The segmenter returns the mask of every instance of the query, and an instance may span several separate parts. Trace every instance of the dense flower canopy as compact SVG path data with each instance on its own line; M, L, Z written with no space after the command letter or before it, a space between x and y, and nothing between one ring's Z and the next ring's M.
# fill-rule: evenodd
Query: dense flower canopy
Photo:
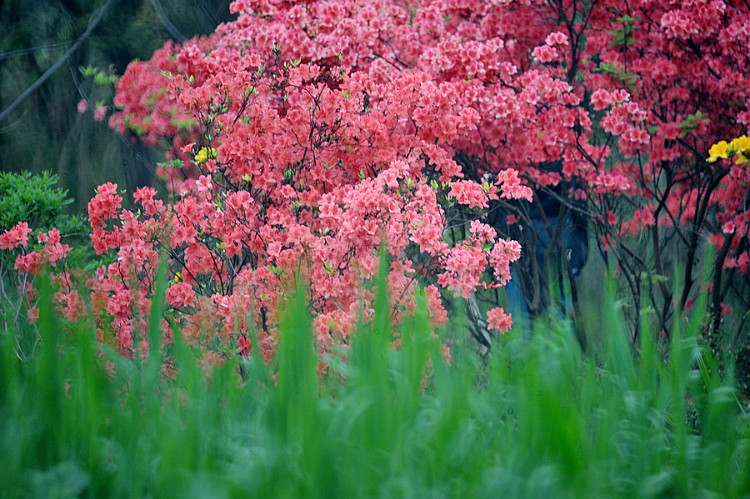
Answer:
M716 246L726 247L724 265L748 274L748 163L728 161L714 142L737 135L750 123L748 46L750 41L750 9L742 2L623 0L429 0L406 3L381 0L316 1L236 0L231 7L238 19L219 26L212 35L159 49L150 61L132 63L118 83L110 125L150 145L169 143L173 160L160 167L175 200L164 204L149 187L134 193L139 211L123 210L116 185L103 185L89 206L93 245L99 253L117 252L118 258L90 281L101 318L108 317L124 351L147 312L154 270L161 250L169 254L174 281L167 294L168 302L197 339L207 324L221 324L220 342L247 344L248 320L261 332L264 346L272 350L276 309L291 276L299 271L310 277L319 345L346 340L361 309L367 315L370 296L362 287L376 272L377 248L383 242L392 258L389 284L396 319L412 307L416 283L429 280L428 303L436 325L447 320L438 286L467 298L476 289L506 284L520 249L485 223L472 222L463 239L448 235L446 209L454 205L478 214L493 201L533 198L532 189L566 185L572 198L584 199L602 243L633 276L647 263L628 247L627 238L661 228L675 229L694 260L699 234L710 234ZM488 316L493 329L507 330L511 319L499 308ZM695 261L689 261L683 305L688 301ZM562 158L562 172L551 172L537 166ZM20 227L2 243L23 235Z

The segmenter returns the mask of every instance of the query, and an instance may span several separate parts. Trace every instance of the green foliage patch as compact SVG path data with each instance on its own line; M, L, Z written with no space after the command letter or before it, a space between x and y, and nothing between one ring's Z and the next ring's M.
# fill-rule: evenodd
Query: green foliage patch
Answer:
M59 188L57 176L46 171L39 175L33 175L27 171L22 173L0 173L0 231L5 231L10 229L18 223L23 221L28 222L31 227L40 229L55 227L66 206L72 203L72 199L67 198L67 191Z

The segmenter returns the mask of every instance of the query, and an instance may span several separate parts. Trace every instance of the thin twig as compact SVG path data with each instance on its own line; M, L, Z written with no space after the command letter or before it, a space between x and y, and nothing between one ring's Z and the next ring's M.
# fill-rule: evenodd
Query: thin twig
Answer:
M161 5L158 0L151 0L152 5L163 26L167 29L171 36L181 43L187 39L173 23L169 19L166 15Z
M90 21L88 28L68 51L51 67L38 79L21 94L10 106L0 113L0 123L13 112L17 108L53 74L65 63L72 54L76 52L83 42L88 38L99 23L108 9L117 0L107 0L107 2L102 6L94 19Z

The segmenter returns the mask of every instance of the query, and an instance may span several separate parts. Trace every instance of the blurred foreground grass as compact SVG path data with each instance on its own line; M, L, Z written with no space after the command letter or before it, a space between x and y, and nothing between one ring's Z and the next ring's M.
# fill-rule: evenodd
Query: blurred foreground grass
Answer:
M61 324L51 311L50 291L42 289L39 349L25 362L15 357L15 331L0 332L0 496L53 498L156 497L483 497L596 498L619 497L747 497L750 492L750 424L737 401L730 381L720 381L711 360L699 349L696 337L705 306L699 303L687 325L673 332L665 357L645 330L636 361L611 294L606 300L601 327L603 343L584 356L567 323L539 321L533 334L511 331L499 340L485 365L467 350L456 349L450 368L443 362L438 343L432 339L423 299L414 318L400 329L401 348L394 350L386 297L381 292L372 324L359 326L346 360L330 358L327 377L317 374L311 323L303 299L290 300L284 317L278 355L267 367L256 353L227 362L207 378L199 366L198 355L174 335L175 380L161 376L162 358L156 354L145 360L125 360L96 342L91 324ZM158 342L158 321L151 328L151 344ZM114 363L114 376L105 369L105 360Z

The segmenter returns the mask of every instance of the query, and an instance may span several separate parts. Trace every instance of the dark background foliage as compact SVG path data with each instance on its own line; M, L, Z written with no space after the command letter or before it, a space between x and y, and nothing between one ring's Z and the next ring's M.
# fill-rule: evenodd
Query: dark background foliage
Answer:
M230 20L229 0L114 0L97 26L76 52L37 90L0 123L0 172L51 171L59 176L61 185L76 201L67 208L76 212L84 209L96 186L107 181L112 181L129 190L155 181L152 172L160 153L132 143L109 128L105 122L93 121L91 112L79 114L75 105L85 97L92 103L112 98L112 89L96 85L82 76L79 67L90 66L121 75L130 61L147 59L168 39L178 40L209 33L220 23ZM5 110L49 68L61 58L84 33L106 0L0 0L0 111Z

